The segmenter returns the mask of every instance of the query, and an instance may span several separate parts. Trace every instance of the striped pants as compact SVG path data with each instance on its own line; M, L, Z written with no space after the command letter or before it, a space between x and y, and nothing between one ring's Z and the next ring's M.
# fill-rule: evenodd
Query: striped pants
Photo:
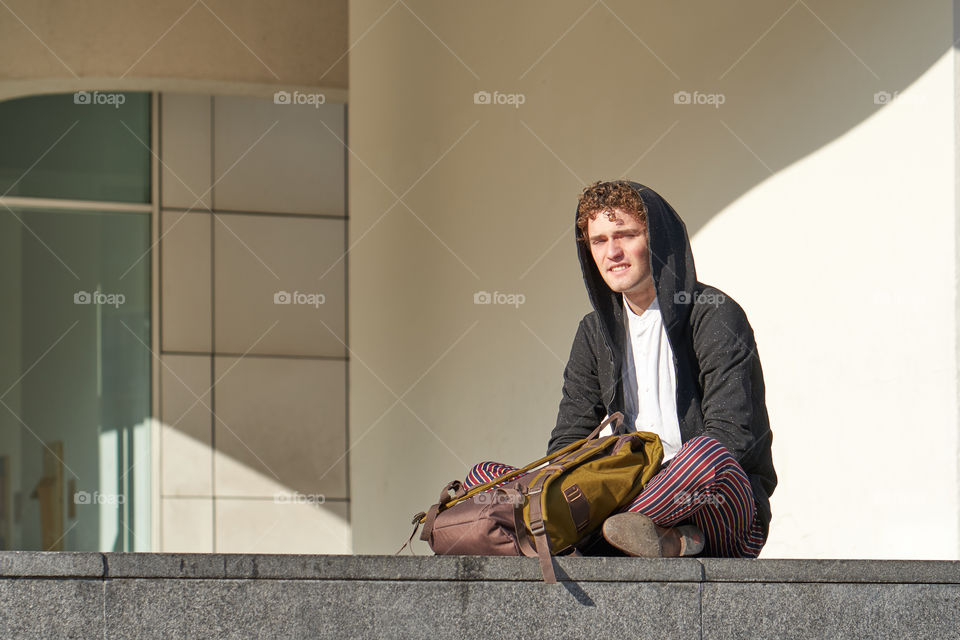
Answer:
M722 444L709 436L698 436L683 444L676 456L652 478L646 487L623 511L639 512L651 518L657 525L665 527L694 524L704 532L706 542L704 551L699 555L713 557L756 558L766 541L761 529L749 480L745 472ZM465 483L468 488L490 481L517 468L502 463L484 462L473 467L468 474Z

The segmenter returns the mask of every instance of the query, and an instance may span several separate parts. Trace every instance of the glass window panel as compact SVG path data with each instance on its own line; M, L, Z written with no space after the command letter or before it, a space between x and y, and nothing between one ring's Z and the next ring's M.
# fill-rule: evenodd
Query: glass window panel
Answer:
M79 92L75 94L34 96L0 102L0 195L144 203L150 202L150 93Z
M0 538L5 548L89 551L150 550L149 437L151 420L150 287L150 214L0 209L0 468Z

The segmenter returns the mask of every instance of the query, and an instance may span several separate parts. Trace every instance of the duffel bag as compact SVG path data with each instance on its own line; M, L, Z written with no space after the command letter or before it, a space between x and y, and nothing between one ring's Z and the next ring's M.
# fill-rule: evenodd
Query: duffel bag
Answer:
M605 420L586 438L571 444L541 459L468 490L458 480L445 485L437 504L413 517L414 531L423 523L421 537L437 555L522 555L539 557L544 581L556 583L551 556L574 552L578 544L599 528L608 516L626 506L639 494L658 470L663 456L663 449L658 435L648 432L617 433L624 417L618 411ZM615 422L614 435L600 438L599 433L611 422Z

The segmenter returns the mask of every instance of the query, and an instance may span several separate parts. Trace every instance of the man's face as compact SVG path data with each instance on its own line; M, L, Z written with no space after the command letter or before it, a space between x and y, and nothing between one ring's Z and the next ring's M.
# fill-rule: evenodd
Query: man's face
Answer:
M653 289L653 284L648 249L648 236L646 226L620 209L613 209L616 216L614 222L608 219L609 210L599 212L594 219L588 221L586 231L593 258L604 280L612 291L625 294L638 293L646 293Z

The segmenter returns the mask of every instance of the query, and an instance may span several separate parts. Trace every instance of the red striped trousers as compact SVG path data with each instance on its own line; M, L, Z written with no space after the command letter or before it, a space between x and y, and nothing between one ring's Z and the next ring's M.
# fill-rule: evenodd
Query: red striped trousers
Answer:
M655 475L641 493L623 510L642 513L661 526L670 527L688 524L696 525L704 532L706 543L702 556L717 557L756 558L766 541L759 522L749 479L740 465L723 445L713 438L706 436L698 436L686 442L668 465ZM464 484L469 488L492 480L516 468L509 465L495 462L483 462L470 469Z

